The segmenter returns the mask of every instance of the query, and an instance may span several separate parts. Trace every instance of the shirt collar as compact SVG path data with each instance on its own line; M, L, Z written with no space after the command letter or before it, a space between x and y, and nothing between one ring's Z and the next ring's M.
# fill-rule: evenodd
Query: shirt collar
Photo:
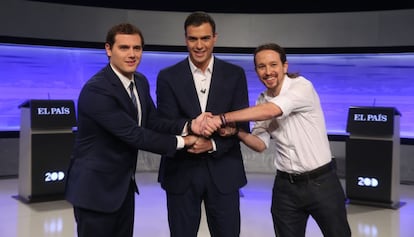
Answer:
M214 60L214 56L212 56L209 63L207 67L206 73L207 73L211 74L213 70ZM190 57L188 57L188 59L190 67L192 74L194 74L197 70L201 70L200 69L196 67L190 59Z
M130 79L126 77L118 71L110 64L110 65L112 69L118 77L126 89L128 89L131 82L131 80Z

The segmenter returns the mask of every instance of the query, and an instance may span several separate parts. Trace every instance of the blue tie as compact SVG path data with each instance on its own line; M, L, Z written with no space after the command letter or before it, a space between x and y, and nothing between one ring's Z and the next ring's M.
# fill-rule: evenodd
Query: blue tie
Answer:
M133 88L134 88L134 82L131 81L130 85L129 86L131 97L131 99L135 107L136 109L137 107L137 100L135 96Z

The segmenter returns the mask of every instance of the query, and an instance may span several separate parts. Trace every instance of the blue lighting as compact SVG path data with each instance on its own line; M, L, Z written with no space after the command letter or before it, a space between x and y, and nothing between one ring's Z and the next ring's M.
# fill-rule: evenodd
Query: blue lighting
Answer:
M395 107L401 112L400 127L400 136L404 138L414 138L414 84L411 78L414 73L414 53L382 53L376 54L294 54L288 55L289 71L300 73L313 82L316 89L319 93L321 101L326 117L328 133L332 135L345 135L348 110L349 106L372 106ZM105 66L108 61L104 49L71 48L67 47L38 46L15 44L0 44L0 131L18 131L20 127L20 113L18 106L27 99L70 99L76 102L80 90L83 85L92 75ZM155 91L156 77L160 69L170 65L186 57L187 53L183 52L167 52L145 51L138 70L146 75L150 83L153 97L155 101ZM248 80L250 104L254 106L257 95L263 90L263 86L257 78L254 70L252 54L222 53L216 53L217 56L241 66L245 69Z

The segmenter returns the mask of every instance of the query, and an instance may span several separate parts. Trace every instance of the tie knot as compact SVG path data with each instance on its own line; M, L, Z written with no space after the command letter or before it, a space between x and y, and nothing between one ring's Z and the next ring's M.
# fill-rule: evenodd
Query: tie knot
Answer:
M129 87L130 90L133 90L134 84L133 80L132 82L131 80Z

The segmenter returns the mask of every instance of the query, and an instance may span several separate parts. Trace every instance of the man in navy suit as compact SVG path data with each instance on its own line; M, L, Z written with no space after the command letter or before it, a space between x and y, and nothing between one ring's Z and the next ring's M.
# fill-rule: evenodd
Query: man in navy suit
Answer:
M159 172L159 178L162 188L166 191L169 225L171 237L196 237L200 223L202 202L204 205L211 236L220 237L235 237L240 235L240 200L239 189L244 186L247 182L238 136L221 137L215 133L208 137L200 136L194 145L187 150L180 150L172 156L168 154L162 156ZM203 112L210 112L214 114L219 114L248 107L248 95L247 82L244 70L239 66L231 64L213 56L213 50L217 37L214 20L211 16L203 12L194 12L187 17L184 24L185 38L189 56L176 64L160 71L157 78L157 108L161 116L173 120L186 118L190 120ZM237 125L248 132L249 124L245 122ZM187 132L191 135L193 126L188 126Z
M78 128L75 145L66 183L66 199L74 206L74 214L77 224L78 237L132 237L134 220L134 192L138 193L135 177L138 149L173 156L176 150L195 143L196 136L183 137L158 133L147 128L158 128L171 134L180 134L187 120L162 121L156 117L156 111L154 103L150 95L149 85L145 76L136 70L141 60L144 41L141 31L136 27L128 23L113 26L108 32L105 45L106 53L109 59L109 63L86 83L80 93L78 103ZM135 98L135 105L130 97ZM131 82L135 83L130 87Z

